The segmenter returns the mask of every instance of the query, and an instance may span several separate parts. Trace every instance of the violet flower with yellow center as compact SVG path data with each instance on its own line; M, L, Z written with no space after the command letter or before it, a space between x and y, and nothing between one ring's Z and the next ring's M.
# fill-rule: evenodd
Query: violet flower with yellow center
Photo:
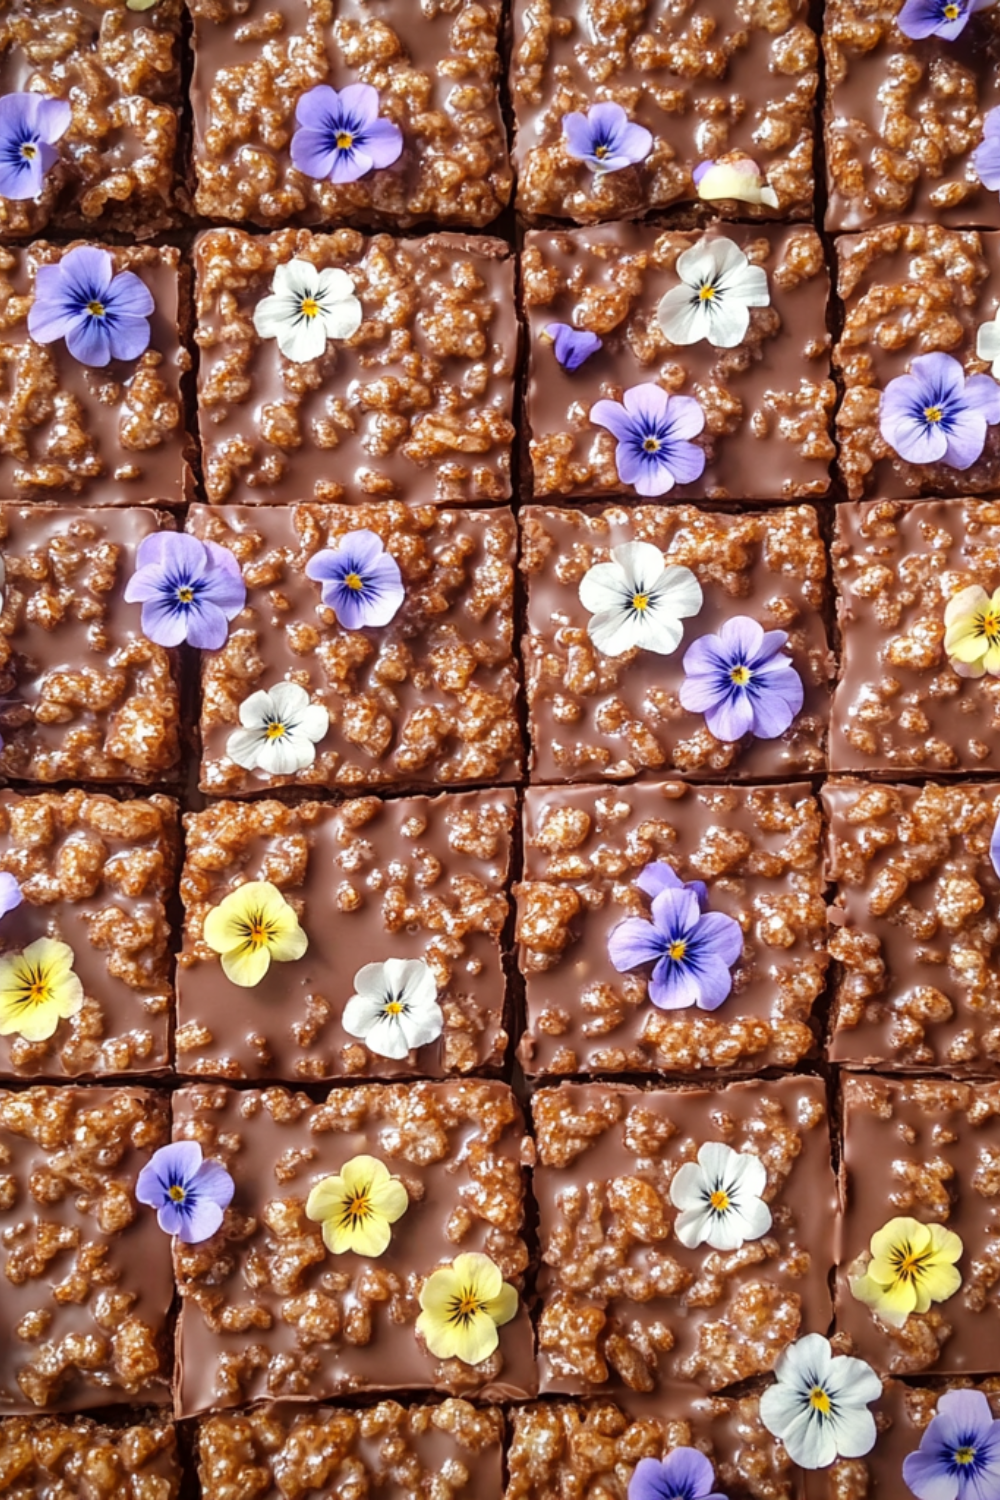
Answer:
M439 1268L429 1276L420 1293L421 1312L415 1326L433 1356L439 1359L457 1358L470 1365L477 1365L491 1356L499 1344L498 1327L515 1318L519 1301L516 1289L504 1281L499 1267L484 1254L472 1253L457 1256L450 1266Z
M271 882L255 881L246 883L230 893L206 915L203 930L204 941L221 957L223 971L233 984L246 988L254 987L264 978L272 961L285 962L297 960L305 954L308 946L307 936L300 926L295 912L278 889Z
M312 1221L321 1223L324 1243L330 1252L338 1255L349 1251L367 1257L380 1257L388 1247L391 1239L391 1225L401 1218L409 1206L409 1198L405 1187L380 1160L367 1155L360 1155L347 1162L338 1174L324 1179L311 1189L306 1204L306 1215Z
M986 674L1000 677L1000 588L990 595L980 585L973 585L962 590L949 601L944 616L946 631L944 639L945 650L956 673L962 677L978 678Z
M856 1298L872 1308L881 1320L893 1327L903 1327L911 1313L926 1313L934 1302L945 1302L960 1289L962 1278L956 1264L963 1253L963 1243L958 1235L936 1223L926 1225L908 1217L897 1217L888 1222L870 1241L871 1259L865 1274L850 1279L851 1291Z
M74 952L67 944L43 937L32 943L20 953L0 958L0 1035L16 1034L31 1042L43 1041L53 1036L61 1020L70 1019L81 1011L84 998L83 985L73 970Z

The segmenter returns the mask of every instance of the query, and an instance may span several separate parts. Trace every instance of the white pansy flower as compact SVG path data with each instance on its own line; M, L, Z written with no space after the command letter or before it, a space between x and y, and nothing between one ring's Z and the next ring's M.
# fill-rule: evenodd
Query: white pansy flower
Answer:
M262 690L253 693L239 706L241 728L230 734L226 749L228 757L244 769L263 771L270 775L292 775L315 761L315 745L329 730L329 714L322 705L312 703L306 691L295 683L281 682L268 691Z
M296 258L276 268L271 293L257 304L253 316L255 329L262 339L276 338L281 353L293 362L306 362L323 356L328 339L348 339L360 328L363 313L350 276L340 268L319 269L309 261Z
M718 1251L734 1251L748 1241L759 1239L771 1228L772 1213L762 1199L767 1180L766 1170L759 1157L749 1153L739 1153L723 1143L709 1142L700 1146L696 1162L686 1162L678 1169L670 1184L670 1201L680 1210L673 1229L679 1241L692 1250L705 1242Z
M579 585L579 598L592 617L587 625L591 640L607 656L619 656L636 647L668 656L676 650L683 636L682 619L698 614L704 601L701 587L695 575L687 567L667 566L660 548L641 541L622 544L611 551L612 561L591 566Z
M839 1458L860 1458L872 1450L876 1440L876 1423L867 1406L882 1394L881 1380L866 1362L849 1356L834 1356L829 1340L818 1334L809 1334L784 1349L775 1366L776 1384L764 1391L760 1399L760 1417L767 1431L782 1441L792 1461L807 1470L827 1468Z
M978 328L976 352L979 358L991 362L992 368L991 372L995 378L1000 379L1000 308L993 320L982 323Z
M437 984L430 966L423 960L394 959L367 964L355 974L355 993L344 1008L342 1023L347 1033L364 1041L371 1053L394 1060L404 1060L410 1051L437 1040L443 1031L444 1015L437 1001Z
M749 327L751 307L764 307L770 304L767 276L763 267L751 264L746 255L731 239L722 237L714 239L706 238L680 255L676 263L676 272L682 284L669 290L660 300L657 311L659 325L666 337L675 345L690 345L705 339L718 348L731 348L741 344Z

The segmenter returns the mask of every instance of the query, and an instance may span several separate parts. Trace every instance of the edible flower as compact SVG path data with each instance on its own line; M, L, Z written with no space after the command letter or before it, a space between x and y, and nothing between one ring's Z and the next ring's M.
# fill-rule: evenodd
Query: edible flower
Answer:
M792 1462L809 1471L827 1468L839 1458L859 1458L871 1451L877 1439L876 1423L867 1406L882 1394L882 1382L866 1362L849 1356L835 1356L828 1338L810 1333L787 1347L778 1358L774 1370L776 1382L762 1393L759 1406L760 1418L765 1428L782 1442Z
M935 1414L922 1434L918 1450L903 1459L903 1480L917 1500L991 1500L1000 1495L1000 1420L995 1420L988 1397L980 1390L960 1389L943 1392L939 1397Z
M591 615L587 629L591 640L604 655L618 657L633 649L642 649L667 656L677 649L683 634L682 620L698 614L703 604L703 591L694 573L686 567L667 565L661 550L651 543L639 541L621 544L611 550L611 561L592 565L579 584L579 598Z
M363 319L363 310L350 275L339 267L319 269L310 261L294 258L275 269L271 292L256 305L253 315L254 328L262 339L275 339L282 355L295 363L303 363L322 357L329 339L347 340L359 329Z
M923 39L933 35L949 41L957 38L964 30L973 14L991 4L994 0L907 0L897 18L898 27L909 39Z
M715 1250L730 1252L765 1235L772 1225L772 1213L761 1197L767 1186L767 1171L758 1156L748 1152L739 1153L723 1143L706 1141L698 1150L697 1162L683 1162L670 1183L670 1200L680 1211L674 1225L674 1232L682 1244L691 1250L706 1242Z
M377 1055L396 1060L404 1060L411 1051L437 1040L443 1032L444 1016L437 999L438 987L433 972L425 961L391 958L363 966L355 975L355 993L343 1008L342 1025L347 1033L364 1041L369 1050Z
M554 322L545 326L542 336L552 344L555 358L564 369L571 371L576 370L604 345L600 337L589 331L575 329L570 325Z
M990 595L979 585L970 585L951 598L946 607L944 617L945 627L944 648L957 675L968 678L979 678L986 674L996 677L1000 676L1000 588Z
M329 713L322 704L314 704L302 686L282 681L269 690L257 690L240 704L239 713L241 728L233 732L227 740L226 753L233 762L247 770L260 770L271 776L293 775L316 761L316 743L323 739L329 729Z
M804 703L804 690L801 678L784 650L789 640L784 631L765 632L755 619L739 616L725 622L718 633L696 639L686 651L683 662L685 677L678 696L686 711L704 714L708 729L719 740L733 743L749 732L763 739L777 738L787 730Z
M871 1258L865 1274L850 1279L851 1294L874 1310L882 1321L893 1327L901 1328L912 1313L926 1313L934 1302L945 1302L960 1289L962 1278L956 1264L963 1253L963 1242L958 1235L937 1223L925 1224L908 1217L896 1217L890 1221L870 1239Z
M146 638L164 647L175 647L186 641L198 649L212 650L221 648L227 640L229 623L246 605L246 589L238 562L229 550L211 541L202 541L185 533L159 532L143 539L136 553L136 570L123 591L126 602L142 602L141 626Z
M371 84L350 84L339 92L327 85L317 85L301 96L296 106L295 117L298 128L292 136L290 151L295 168L315 180L327 179L336 184L347 184L362 178L373 170L389 167L397 161L403 150L403 136L398 124L379 116L380 101L377 90Z
M707 1457L695 1448L679 1447L672 1450L662 1461L651 1458L641 1459L636 1466L628 1486L627 1500L727 1500L726 1496L714 1490L715 1476L713 1465Z
M612 930L608 940L609 958L620 974L653 964L649 988L649 999L660 1009L698 1008L709 1011L717 1009L730 994L733 982L731 968L742 956L743 937L739 922L725 914L703 910L697 890L666 886L652 899L650 919L630 916Z
M149 318L156 306L151 292L139 276L128 270L116 274L111 253L95 246L78 246L68 251L57 263L40 266L36 272L34 294L27 318L28 333L37 344L49 344L63 339L71 356L86 366L102 368L113 360L133 361L143 354L150 344Z
M746 255L730 238L706 238L678 256L675 269L682 285L668 289L658 304L657 317L662 332L675 345L686 346L705 340L719 348L734 348L743 341L749 328L751 307L767 307L770 303L767 275L763 267L751 263Z
M139 1174L136 1185L136 1196L139 1202L156 1209L159 1227L167 1234L175 1235L186 1244L200 1243L215 1234L222 1225L224 1212L234 1196L235 1184L230 1174L218 1161L204 1160L201 1147L194 1141L180 1141L158 1149Z
M358 529L341 537L334 548L321 550L308 559L305 570L308 577L321 583L322 603L333 609L341 625L350 630L385 626L395 617L405 598L401 572L396 560L386 551L380 537L367 529Z
M368 1155L360 1155L345 1163L339 1174L327 1177L313 1187L307 1198L306 1215L311 1221L321 1223L323 1240L330 1253L337 1255L347 1252L374 1258L383 1255L391 1240L391 1226L401 1218L409 1206L408 1194L402 1183L390 1174L383 1162Z
M569 156L588 163L594 172L601 175L622 170L645 160L652 150L653 140L651 132L643 126L630 122L624 108L616 102L601 102L591 106L587 112L573 112L565 114L562 123Z
M976 351L978 358L991 363L991 372L994 378L1000 378L1000 307L994 317L978 327Z
M72 124L72 109L67 101L32 92L16 92L0 97L0 195L14 201L37 199L42 191L46 175L59 157L54 147Z
M31 1043L46 1040L54 1034L61 1020L70 1019L80 1012L84 999L83 985L73 969L74 952L67 944L47 938L40 938L19 953L0 958L0 1035L17 1034Z
M307 951L308 941L295 912L278 889L268 881L251 881L227 894L219 904L210 910L204 921L203 936L208 946L220 955L223 971L232 983L245 988L254 987L264 979L272 961L285 962L299 960Z
M617 440L616 465L620 482L633 485L638 494L653 497L669 492L675 485L695 482L704 471L706 460L704 451L687 440L701 434L705 424L704 412L695 398L669 394L656 384L649 383L627 389L621 403L607 399L596 402L590 412L591 422L608 429Z
M764 179L760 167L752 159L744 157L733 160L716 161L710 160L700 163L692 173L698 199L711 202L725 200L743 201L750 204L778 208L779 202L776 192Z
M20 885L15 876L3 870L0 874L0 919L16 908L23 902L23 896Z
M972 162L980 181L990 191L1000 189L1000 105L988 111L984 117L983 128L983 140L972 154Z
M880 431L884 440L906 461L918 464L944 462L959 470L969 468L980 456L985 445L988 426L1000 422L1000 386L988 375L978 374L967 377L958 359L936 351L913 359L909 373L892 379L882 394L879 412Z
M500 1269L488 1256L477 1253L461 1254L448 1266L434 1271L425 1282L419 1296L421 1311L415 1326L433 1356L439 1359L457 1358L469 1365L477 1365L490 1357L499 1345L498 1327L514 1319L518 1308L518 1294L513 1286L504 1282Z

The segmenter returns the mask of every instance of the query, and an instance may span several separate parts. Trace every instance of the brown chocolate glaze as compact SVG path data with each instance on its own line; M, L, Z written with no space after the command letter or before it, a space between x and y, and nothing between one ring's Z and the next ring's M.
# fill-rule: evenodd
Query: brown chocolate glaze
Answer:
M101 1424L81 1415L69 1421L49 1417L0 1419L0 1473L6 1500L111 1500L180 1500L182 1476L175 1429L170 1421L148 1416L127 1426Z
M535 496L637 493L617 477L615 437L590 419L590 410L600 398L621 402L625 390L656 382L667 392L696 398L705 413L705 429L696 442L706 450L706 467L700 479L669 490L670 501L689 498L786 500L826 494L835 451L829 431L836 393L830 373L826 307L830 288L821 242L814 229L726 225L688 234L621 224L569 231L528 233L523 256L524 303L529 327L530 375L525 403ZM656 317L662 295L681 284L675 268L679 256L701 242L729 239L767 273L770 306L753 310L745 341L732 349L718 349L706 340L681 347L669 342ZM604 345L573 372L562 368L543 333L555 321L600 335Z
M950 598L976 583L991 593L1000 587L1000 502L970 499L909 505L889 500L837 507L837 533L832 549L842 641L840 679L834 692L829 757L832 770L882 774L920 771L927 775L989 769L996 764L996 738L1000 723L1000 680L987 675L979 679L962 678L951 668L944 646L944 614Z
M883 498L987 494L1000 487L1000 425L989 426L982 455L962 471L943 463L922 465L905 461L881 435L879 421L881 394L892 379L908 373L915 357L941 351L960 362L967 374L990 372L990 364L976 356L978 328L993 319L1000 305L1000 234L949 230L938 225L891 225L836 239L838 293L844 305L843 330L832 356L846 389L836 419L839 470L852 500L873 494Z
M55 507L2 505L0 509L0 553L6 572L0 630L0 721L4 742L0 757L0 773L10 778L48 782L70 780L151 783L167 779L180 759L178 666L175 654L147 639L141 628L141 605L124 601L124 591L136 568L136 554L143 539L174 525L165 515L146 508L83 510L68 506Z
M228 1500L246 1485L249 1467L253 1475L252 1500L285 1500L290 1494L317 1495L347 1483L386 1500L413 1500L418 1495L442 1493L450 1500L501 1500L504 1417L497 1407L478 1408L463 1399L449 1398L438 1405L404 1407L390 1400L362 1410L323 1407L306 1409L289 1403L266 1404L247 1413L222 1413L198 1423L199 1475L203 1500Z
M168 1096L136 1088L81 1088L66 1085L0 1093L0 1193L5 1219L0 1260L0 1412L11 1414L47 1411L66 1412L116 1405L147 1405L167 1402L170 1364L164 1328L173 1295L169 1240L159 1228L155 1212L135 1201L135 1183L141 1168L169 1137Z
M81 241L60 247L39 241L24 249L0 248L0 358L4 372L0 387L0 495L36 502L69 495L94 505L182 504L192 488L188 459L194 442L185 432L180 378L191 368L191 357L180 338L187 321L187 290L180 249L133 246L110 248L116 274L129 271L143 282L154 298L148 349L134 361L113 360L105 367L89 367L72 357L63 339L43 346L28 337L27 323L38 267L57 263Z
M515 524L510 511L440 510L392 502L351 506L193 507L186 526L196 535L230 548L241 564L247 589L247 607L232 623L226 647L202 654L202 790L216 794L237 794L294 784L362 791L370 788L512 782L520 770L522 750L516 707L518 684L512 648ZM296 681L329 711L331 723L313 764L291 778L240 769L225 753L243 699L282 680ZM305 576L307 559L359 528L376 532L400 566L407 598L386 627L348 632L321 601L321 585Z
M880 1372L907 1375L927 1371L942 1375L986 1373L995 1366L1000 1299L997 1271L1000 1234L1000 1084L848 1076L843 1079L844 1135L841 1184L842 1213L841 1242L836 1287L836 1330L849 1338L853 1351ZM891 1328L851 1293L849 1281L866 1268L870 1238L895 1216L945 1225L962 1239L965 1251L958 1265L964 1279L959 1292L943 1303L933 1303L927 1314L911 1314L901 1329Z
M326 236L291 230L255 237L236 230L210 230L196 240L200 428L209 501L249 504L376 499L453 503L503 500L509 498L514 380L519 343L514 297L514 260L503 240L443 233L407 241L342 229ZM253 323L253 310L270 292L276 268L296 258L323 268L337 267L352 277L364 320L348 340L328 340L323 358L295 364L282 355L275 340L259 338Z
M825 132L828 190L826 228L835 232L903 219L956 227L971 225L1000 227L1000 198L981 184L971 157L982 138L984 116L1000 103L1000 19L991 11L977 11L958 38L910 38L901 31L896 19L906 0L825 0L823 39L827 65Z
M37 234L48 226L146 236L176 225L180 198L175 171L181 83L180 37L184 0L160 0L142 12L130 10L125 0L75 0L55 6L31 0L5 0L0 17L0 95L24 91L69 100L74 118L57 147L58 160L46 175L42 193L35 200L0 199L0 233L5 237Z
M584 222L634 217L652 209L698 200L692 172L706 159L752 157L777 195L777 208L730 201L710 206L734 218L804 218L811 210L813 195L813 107L818 85L819 44L808 24L808 0L771 0L765 5L719 0L647 0L597 5L588 0L514 0L510 84L516 120L514 160L518 173L517 207L527 216L551 216ZM567 153L562 117L608 99L617 102L654 136L652 151L642 164L599 176Z
M829 948L840 966L829 1055L833 1061L892 1069L996 1073L1000 1068L1000 881L988 851L1000 808L1000 786L993 784L883 786L833 781L822 792L828 823L828 874L837 884Z
M394 0L191 0L195 65L191 89L194 129L195 208L204 216L272 227L287 223L326 224L350 222L401 227L430 222L459 227L482 227L508 204L512 177L498 93L501 0L453 0L445 6ZM318 84L340 90L362 82L378 89L380 116L393 121L403 133L403 152L394 166L372 171L348 185L315 180L294 169L290 149L299 98Z
M612 1084L567 1085L534 1094L533 1109L539 1164L533 1175L542 1262L538 1285L542 1306L537 1328L541 1393L620 1395L623 1390L658 1394L663 1381L686 1381L712 1391L769 1371L786 1344L805 1332L826 1332L832 1315L827 1280L834 1258L836 1200L824 1084L819 1078L788 1078L705 1090L639 1090ZM758 1153L769 1171L765 1196L774 1217L769 1234L730 1257L704 1246L690 1251L673 1236L674 1209L669 1200L669 1183L682 1162L693 1159L707 1140Z
M0 922L0 948L5 955L16 954L41 937L64 942L73 949L73 970L85 989L84 1005L77 1017L61 1021L49 1041L31 1043L16 1035L0 1037L0 1076L9 1078L92 1077L159 1072L169 1066L169 1036L173 990L166 904L173 890L179 846L176 803L163 795L119 803L109 796L75 791L22 798L9 791L0 793L0 868L16 877L24 900Z
M219 803L185 818L187 854L181 889L186 908L185 943L178 969L178 1066L183 1073L238 1079L313 1081L341 1077L441 1076L497 1069L506 1054L505 987L499 940L509 913L506 887L515 805L514 791L389 800L361 797L340 807L306 802L290 809L277 802ZM341 1017L360 967L392 957L423 960L433 968L445 1022L442 1037L397 1062L377 1055L342 1028ZM271 880L293 905L310 944L303 960L275 964L253 989L238 989L224 977L219 958L202 939L203 923L210 909L246 880Z
M524 878L518 889L520 964L526 984L527 1026L517 1051L527 1074L659 1072L689 1074L708 1069L741 1072L795 1064L816 1051L811 1011L823 988L826 965L826 914L820 844L820 810L807 785L754 789L697 789L675 782L619 788L529 789L525 797ZM627 916L649 916L649 900L632 883L648 864L663 860L683 879L707 883L707 908L735 918L744 930L744 948L729 998L715 1012L658 1010L648 998L648 970L618 975L608 956L609 935Z
M522 569L528 581L527 632L522 641L532 747L531 776L539 782L682 776L735 779L803 774L825 770L832 660L823 619L828 565L815 510L804 506L756 515L708 514L687 505L618 507L528 507L521 511ZM718 741L710 732L702 715L682 709L678 695L684 678L683 657L694 638L717 632L725 621L740 614L754 617L766 630L783 629L805 692L803 708L783 736L772 741L748 736L736 743ZM691 568L703 589L703 607L697 616L684 620L684 638L671 656L634 649L617 658L595 649L586 630L591 616L579 599L579 583L592 565L608 561L613 548L638 539L661 547L667 565Z
M538 1391L530 1322L525 1305L500 1331L499 1349L479 1366L434 1359L415 1333L420 1287L433 1270L465 1252L488 1253L509 1282L521 1288L529 1254L522 1238L524 1121L512 1092L501 1082L455 1081L387 1086L364 1084L331 1092L323 1104L279 1088L240 1093L220 1085L196 1085L173 1094L174 1139L195 1139L231 1172L237 1188L220 1233L192 1247L174 1241L175 1273L183 1301L178 1332L175 1403L179 1416L224 1409L262 1398L319 1399L368 1391L430 1390L491 1400L522 1399ZM405 1185L411 1202L382 1257L332 1256L324 1249L320 1226L304 1217L309 1189L360 1153L380 1158Z

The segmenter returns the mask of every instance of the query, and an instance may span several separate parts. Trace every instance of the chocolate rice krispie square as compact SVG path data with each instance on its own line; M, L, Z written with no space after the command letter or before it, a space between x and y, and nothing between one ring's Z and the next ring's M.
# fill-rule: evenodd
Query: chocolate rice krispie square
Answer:
M788 778L825 769L831 678L834 669L824 622L828 563L816 511L804 506L740 515L705 512L688 505L607 505L565 508L533 506L521 510L522 570L527 582L526 632L522 642L528 701L532 780L541 783L679 775L710 779ZM721 739L708 726L725 729L714 715L682 706L690 652L698 643L734 629L733 621L751 621L741 629L764 631L803 686L801 704L784 729L770 737L747 732L735 740ZM679 569L693 574L701 593L701 607L678 623L684 630L671 653L608 640L616 655L601 649L590 634L600 616L582 603L581 587L593 568L629 564L636 544L660 550L664 569L653 583L677 582ZM661 566L651 550L652 571Z
M746 1072L793 1066L817 1050L813 1007L823 991L827 961L820 808L806 784L757 788L701 788L672 782L618 787L529 788L524 809L524 878L518 889L520 964L526 990L527 1024L518 1052L528 1075L659 1072L683 1076L707 1070ZM717 1008L661 1009L651 1000L650 964L621 972L608 949L612 934L628 919L651 920L652 875L699 893L702 909L735 922L729 994Z
M661 1397L674 1381L713 1391L768 1372L785 1346L801 1334L827 1330L831 1312L828 1277L835 1259L836 1199L824 1081L801 1077L698 1090L641 1090L611 1083L569 1084L535 1093L532 1104L538 1160L532 1187L538 1206L541 1261L537 1330L541 1394L606 1395L617 1401L637 1396ZM725 1181L746 1173L742 1203L764 1202L761 1222L747 1228L740 1253L723 1254L698 1235L689 1207L716 1170L711 1158L698 1159L708 1142L726 1146Z
M964 0L957 9L968 18L959 35L912 36L912 23L901 17L906 0L826 0L823 19L823 42L827 67L825 138L828 188L827 230L861 230L879 223L909 220L957 228L965 226L1000 227L1000 198L982 183L975 162L986 116L1000 104L1000 20L994 10L979 8L971 16Z
M323 235L289 229L262 237L221 229L205 232L195 242L199 414L206 493L211 503L248 504L379 499L447 503L505 500L511 494L512 425L518 334L514 297L514 258L503 240L444 233L407 241L345 229ZM320 289L341 279L337 315L350 335L319 339L319 354L286 357L282 337L259 335L253 320L283 276L305 276Z
M21 199L0 196L0 238L36 235L48 228L112 232L140 239L177 225L183 198L176 172L181 96L181 41L184 0L155 0L151 7L128 6L127 0L73 0L55 5L29 0L8 0L0 17L0 95L67 101L72 116L56 123L54 150L57 158L43 176L41 193Z
M454 1081L388 1085L363 1084L331 1091L322 1102L274 1086L258 1093L203 1083L173 1094L174 1139L198 1140L206 1156L222 1161L235 1180L235 1195L218 1234L196 1245L174 1241L175 1273L182 1300L178 1332L175 1404L183 1417L245 1405L262 1398L308 1400L401 1390L516 1401L537 1392L531 1325L524 1301L498 1329L499 1346L478 1364L433 1356L417 1327L421 1292L429 1276L464 1255L486 1255L519 1293L530 1256L521 1234L525 1199L521 1162L528 1149L520 1106L502 1082ZM360 1156L375 1157L404 1187L409 1201L382 1255L327 1251L319 1223L305 1214L311 1189Z
M174 1425L166 1419L146 1415L127 1425L104 1425L82 1415L68 1421L52 1417L23 1418L13 1417L0 1420L0 1472L5 1500L40 1500L58 1496L60 1500L179 1500L183 1478Z
M148 639L141 628L141 605L124 601L124 592L136 569L136 555L143 540L174 524L151 508L87 509L83 508L0 505L0 562L5 570L0 617L0 774L15 780L157 783L170 779L181 758L179 672L175 653Z
M996 762L995 746L1000 725L1000 678L988 671L979 676L965 675L970 666L953 658L951 629L980 617L985 631L992 596L1000 587L1000 505L993 499L907 504L892 500L838 506L832 554L841 634L841 664L831 712L830 763L832 771L883 774L988 771ZM990 643L984 632L980 643L984 649ZM981 670L982 658L970 670Z
M248 1466L253 1465L253 1500L285 1500L291 1493L309 1497L335 1493L346 1484L361 1493L377 1495L379 1500L410 1500L419 1495L441 1495L449 1500L502 1500L504 1416L498 1407L479 1408L462 1399L449 1397L438 1405L403 1406L389 1400L361 1410L321 1407L306 1411L292 1403L268 1404L243 1413L225 1412L202 1419L197 1430L198 1467L202 1500L230 1500L247 1482Z
M169 1403L172 1355L167 1323L174 1292L169 1239L159 1227L155 1213L135 1200L136 1179L153 1152L169 1140L169 1096L133 1087L77 1087L67 1085L0 1092L0 1195L5 1215L3 1270L0 1279L0 1412L9 1415Z
M230 549L241 565L248 594L245 609L232 621L225 647L202 655L202 790L218 795L240 794L293 784L356 791L374 788L508 783L516 780L523 754L517 711L518 677L512 647L515 526L510 510L445 510L392 503L333 506L304 504L293 507L192 507L187 524L192 534ZM227 753L247 699L284 681L299 685L329 717L329 727L315 746L315 760L289 775L242 767ZM318 552L335 550L344 537L361 532L374 534L398 565L404 597L389 624L351 630L339 623L335 610L321 602L321 584L305 574Z
M854 1352L881 1373L907 1376L926 1371L942 1375L987 1373L994 1367L1000 1302L996 1265L1000 1235L1000 1084L850 1075L843 1077L843 1146L840 1189L842 1210L841 1247L836 1282L836 1329ZM892 1263L897 1246L934 1265L934 1274L916 1279L918 1294L926 1286L923 1308L887 1300L886 1258ZM877 1280L869 1275L875 1253Z
M1000 388L990 371L1000 371L1000 330L995 319L1000 307L1000 233L950 230L937 224L892 224L835 240L839 298L843 304L843 327L832 356L845 390L837 415L838 467L850 499L989 494L1000 486Z
M990 856L990 841L1000 813L1000 785L993 783L899 786L832 780L821 791L828 825L827 875L836 883L829 947L839 966L828 1056L835 1062L904 1071L995 1072L1000 1068L1000 878Z
M399 228L428 224L479 228L496 218L510 199L512 176L498 90L502 0L451 0L447 5L416 4L411 0L295 0L278 10L267 0L188 0L193 20L194 69L191 87L194 133L195 210L204 217L262 225L355 223ZM303 126L330 135L329 153L303 153Z
M446 1076L500 1068L507 1045L505 986L500 940L509 914L507 879L515 814L514 791L498 791L382 800L367 796L342 803L219 802L185 817L186 859L180 888L186 911L184 948L178 959L178 1068L186 1074L297 1082L349 1077ZM248 880L272 882L294 909L310 945L300 961L275 963L253 988L237 989L226 977L203 932L210 912ZM369 1046L362 1036L345 1028L344 1006L355 992L355 978L365 965L405 960L431 969L441 1015L437 1038L396 1058Z
M514 0L510 83L516 132L513 156L518 175L517 207L528 217L551 217L586 222L627 219L675 204L706 202L729 218L805 218L813 206L814 103L819 81L819 43L809 24L809 0L772 0L766 5L734 5L733 0L640 0L596 6L588 0ZM587 115L586 126L574 128L570 114Z
M176 802L165 796L119 801L107 795L74 789L32 797L0 792L0 870L18 882L21 903L4 914L0 926L0 951L4 959L15 959L44 938L67 945L72 951L71 969L82 985L82 1004L74 1017L61 1019L48 1040L29 1040L16 1031L0 1038L0 1076L8 1078L94 1077L162 1072L169 1066L173 980L167 903L173 895L180 843Z
M573 230L530 232L525 238L521 269L530 361L525 407L534 497L608 494L679 498L787 500L826 494L835 451L830 431L836 392L831 375L827 310L829 283L821 240L812 228L724 225L686 233L626 224ZM630 467L630 445L611 423L640 401L658 405L648 432L641 423L635 432L662 462L649 481ZM679 467L667 430L679 411L691 425L677 428L691 468ZM579 364L564 351L566 337L591 351Z
M148 347L134 359L113 358L103 366L86 365L73 355L63 337L45 344L28 335L29 320L36 301L39 268L57 266L84 241L61 246L38 241L27 247L0 247L0 359L4 371L0 386L0 496L37 502L73 495L79 503L100 506L144 504L180 505L189 497L191 478L188 461L195 444L185 431L181 382L193 361L181 338L187 319L187 279L180 250L173 247L130 246L98 247L111 256L114 277L125 273L138 278L153 299Z

